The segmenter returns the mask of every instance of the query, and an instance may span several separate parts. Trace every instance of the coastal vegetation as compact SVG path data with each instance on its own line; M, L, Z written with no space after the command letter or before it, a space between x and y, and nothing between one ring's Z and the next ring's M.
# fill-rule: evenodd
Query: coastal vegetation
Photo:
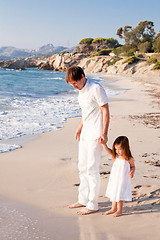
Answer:
M107 56L112 53L116 56L110 60L106 62L108 66L115 64L119 60L124 57L129 57L124 59L123 63L131 64L136 63L140 60L144 60L149 64L155 64L152 70L159 69L160 53L160 32L156 35L154 28L154 22L145 20L147 21L140 21L137 26L133 28L132 26L128 25L118 28L116 35L125 42L122 46L116 39L112 38L107 38L99 37L94 39L92 38L85 38L80 41L78 46L75 49L76 53L81 53L85 54L89 57L102 56L102 55ZM157 55L154 57L146 54L155 54Z
M157 61L157 59L155 58L151 58L147 59L147 62L150 64L158 62Z
M160 69L160 62L157 62L152 69L152 70L156 70Z
M103 51L99 54L98 53L103 49L108 49L112 50L113 53L117 55L130 56L134 56L136 52L143 53L160 53L160 32L156 35L155 31L154 30L154 23L151 21L146 21L140 21L138 25L134 28L132 26L128 25L118 28L117 32L116 34L119 38L124 40L124 44L123 45L119 44L118 40L117 40L113 38L107 38L99 37L94 39L92 38L85 38L81 40L75 50L77 52L86 53L91 55L103 55ZM104 50L104 55L106 55L106 53Z
M43 54L42 58L37 57L21 59L14 59L7 61L0 62L0 67L3 68L20 69L22 70L29 67L36 67L40 69L46 70L57 71L66 71L68 67L75 65L79 65L83 68L90 72L96 73L101 72L107 72L111 74L119 73L134 74L138 71L145 74L152 70L160 70L160 31L157 35L154 30L154 23L150 21L142 21L134 28L128 25L118 28L117 32L117 36L124 41L123 45L118 42L118 40L111 37L109 38L98 37L94 39L90 37L86 38L80 40L79 45L71 52L64 49L58 54ZM158 71L154 71L155 73L160 72Z
M155 31L154 30L154 23L151 21L140 21L138 25L134 28L131 26L127 25L118 29L116 34L118 35L120 39L123 39L125 44L121 47L121 52L126 52L131 51L135 52L138 51L142 53L159 52L160 52L160 32L156 35Z
M133 56L128 58L122 63L124 63L132 64L135 63L139 61L139 59L137 57Z
M123 58L118 57L114 57L116 58L112 58L111 60L106 61L106 64L109 66L113 65L117 62L121 60Z
M78 46L75 48L74 52L87 54L89 56L106 55L107 55L115 48L121 45L119 43L116 39L112 38L107 38L107 39L100 37L98 38L94 38L96 39L90 38L85 38L80 41Z

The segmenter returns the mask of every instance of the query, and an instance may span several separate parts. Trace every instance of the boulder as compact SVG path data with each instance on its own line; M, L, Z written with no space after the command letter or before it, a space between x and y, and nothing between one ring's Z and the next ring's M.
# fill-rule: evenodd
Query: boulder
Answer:
M53 69L52 65L48 64L50 63L48 62L43 64L39 67L37 67L41 70L53 70Z
M19 69L24 70L25 68L25 60L24 59L20 59L16 60L18 59L14 59L12 60L4 61L0 62L0 67L3 68L15 69Z
M64 56L58 55L57 55L54 62L53 63L53 68L55 69L59 69L61 65L63 57Z

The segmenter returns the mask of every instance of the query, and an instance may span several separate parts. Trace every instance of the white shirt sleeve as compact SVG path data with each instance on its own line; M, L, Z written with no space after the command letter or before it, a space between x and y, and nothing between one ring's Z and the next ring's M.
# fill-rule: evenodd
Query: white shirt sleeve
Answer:
M106 92L102 86L98 84L96 84L94 91L95 89L94 94L95 99L100 107L108 103L108 98Z

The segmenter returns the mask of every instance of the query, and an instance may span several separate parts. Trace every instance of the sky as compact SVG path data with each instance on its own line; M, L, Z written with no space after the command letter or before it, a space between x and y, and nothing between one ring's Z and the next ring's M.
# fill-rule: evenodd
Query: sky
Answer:
M140 21L152 21L154 24L154 29L157 34L160 30L160 0L136 0L132 1L128 0L52 0L0 0L0 47L9 46L26 49L35 49L47 44L52 44L55 46L73 47L78 45L81 39L89 37L95 38L99 37L108 38L112 37L116 39L121 43L122 43L116 34L118 28L129 25L135 28Z

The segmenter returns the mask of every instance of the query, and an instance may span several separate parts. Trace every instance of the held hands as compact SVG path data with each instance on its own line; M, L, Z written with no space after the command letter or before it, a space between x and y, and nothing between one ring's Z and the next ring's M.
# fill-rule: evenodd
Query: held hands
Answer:
M134 174L131 170L128 175L130 178L133 178Z
M108 140L108 138L106 134L101 134L101 135L97 140L99 144L106 144Z

